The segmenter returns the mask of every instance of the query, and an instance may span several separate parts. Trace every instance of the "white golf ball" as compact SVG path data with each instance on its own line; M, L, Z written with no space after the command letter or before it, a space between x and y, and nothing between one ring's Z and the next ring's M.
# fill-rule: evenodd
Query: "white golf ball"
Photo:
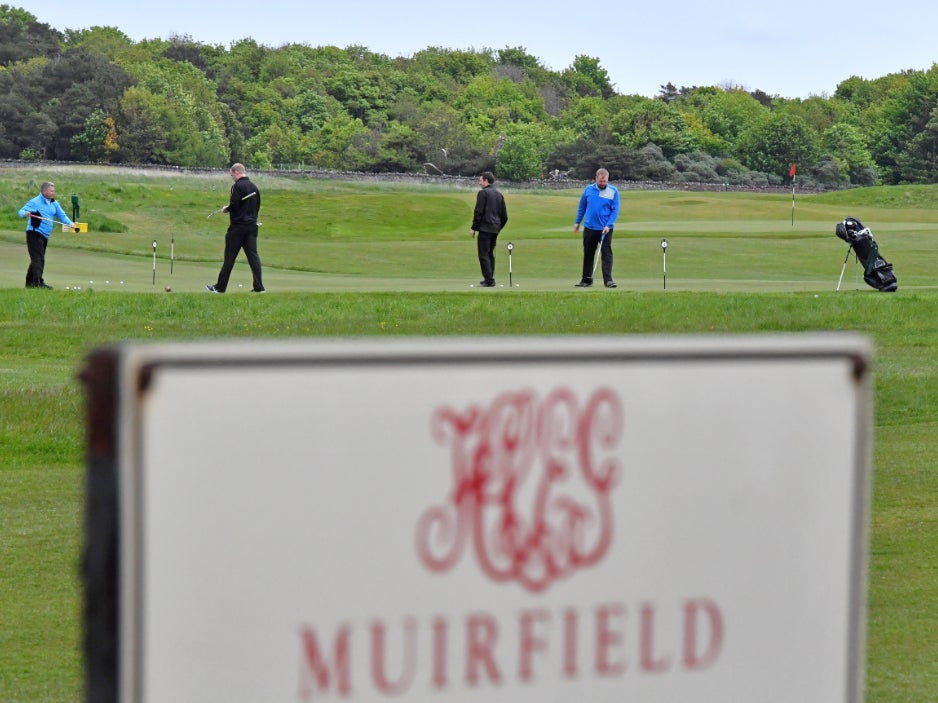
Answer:
M500 284L500 287L503 288L504 288L504 284Z
M243 288L243 284L239 284L239 288Z
M470 284L470 288L474 288L474 284Z
M520 284L515 284L515 287L520 287Z
M123 285L124 282L122 280L119 282L121 286L122 285Z

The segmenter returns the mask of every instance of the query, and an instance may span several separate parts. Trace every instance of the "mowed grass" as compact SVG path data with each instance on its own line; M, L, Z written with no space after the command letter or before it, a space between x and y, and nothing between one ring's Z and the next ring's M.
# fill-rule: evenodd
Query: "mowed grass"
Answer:
M928 194L938 196L938 188L869 189L821 195L796 194L794 214L789 194L622 191L622 211L613 240L619 284L630 290L654 290L767 291L828 291L836 287L847 247L833 235L835 223L850 214L872 227L885 257L896 265L903 289L935 286L931 257L938 228L938 211L928 207ZM477 188L473 182L446 185L336 181L260 174L253 177L262 190L260 252L271 291L397 290L464 291L480 277L469 228ZM94 167L58 167L48 172L0 167L0 287L22 286L27 264L22 221L15 214L46 178L55 179L60 202L71 213L71 194L77 194L81 204L80 220L90 224L87 234L55 233L49 245L46 279L57 288L138 291L199 291L218 274L227 216L207 216L226 202L230 179L224 171L203 174ZM509 286L507 241L514 243L511 283L525 290L568 290L580 276L582 245L572 226L581 189L550 190L504 187L511 217L496 251L498 284ZM232 282L234 292L249 287L250 279L242 259ZM849 290L863 286L852 258L842 284ZM665 256L660 240L670 243Z
M84 487L84 392L77 377L87 353L98 345L121 341L352 336L455 335L720 334L852 330L870 335L876 346L874 465L869 594L867 700L876 703L938 701L938 425L938 289L935 285L938 189L928 188L870 189L798 198L792 227L790 195L623 191L623 217L615 239L617 290L574 291L581 249L571 227L579 191L535 192L505 188L512 219L503 237L515 241L514 290L469 290L479 271L468 229L475 188L362 184L258 176L264 195L261 249L269 295L238 295L251 284L245 265L239 264L228 295L215 297L200 290L218 271L225 222L205 216L224 202L228 176L144 175L110 169L79 169L50 174L64 203L74 188L82 197L82 220L93 224L89 235L53 235L46 274L56 291L22 290L26 260L17 210L46 175L13 169L0 180L0 701L79 701L82 687L80 558ZM884 255L896 265L900 292L881 295L864 286L851 259L840 292L834 291L847 247L833 236L834 223L849 213L873 228ZM667 290L663 289L661 240L669 238ZM500 250L498 278L507 284L507 256ZM158 241L155 285L151 241ZM171 238L175 239L173 273L169 274Z

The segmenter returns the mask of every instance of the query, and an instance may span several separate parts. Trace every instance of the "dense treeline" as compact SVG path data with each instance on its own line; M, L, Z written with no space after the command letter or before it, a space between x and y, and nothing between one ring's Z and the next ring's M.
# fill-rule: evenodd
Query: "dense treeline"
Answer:
M598 58L579 56L564 71L550 71L522 48L475 51L430 47L409 57L391 58L360 47L316 47L294 44L271 48L246 38L226 48L199 43L187 37L134 42L113 26L60 33L24 10L0 4L0 158L221 167L239 160L254 168L296 167L381 172L423 172L470 175L489 168L508 180L569 177L588 179L600 164L617 180L653 180L761 185L784 183L794 162L800 183L822 187L938 182L938 65L870 80L852 76L838 85L833 96L791 99L733 87L676 87L668 82L655 98L618 94Z

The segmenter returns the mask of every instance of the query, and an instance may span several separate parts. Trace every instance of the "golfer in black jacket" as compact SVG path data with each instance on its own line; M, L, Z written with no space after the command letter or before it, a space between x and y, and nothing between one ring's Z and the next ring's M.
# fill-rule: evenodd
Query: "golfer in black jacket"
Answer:
M258 228L258 218L261 202L261 195L256 185L247 177L245 167L239 163L234 163L229 171L234 182L231 188L229 204L224 207L223 211L229 214L230 222L225 239L225 248L223 264L215 284L205 285L208 291L214 293L225 293L238 253L243 249L252 273L253 283L252 292L259 293L265 292L262 280L262 272L261 261L257 250Z
M483 279L480 283L480 287L495 287L494 273L495 269L495 248L498 234L508 221L508 215L503 195L492 185L496 179L493 173L486 171L479 176L480 189L475 206L471 234L474 239L478 232L477 249Z

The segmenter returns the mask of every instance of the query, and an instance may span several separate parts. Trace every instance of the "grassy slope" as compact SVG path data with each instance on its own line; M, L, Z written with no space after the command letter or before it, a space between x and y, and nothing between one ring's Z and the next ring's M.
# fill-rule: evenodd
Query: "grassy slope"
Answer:
M75 375L87 350L107 341L217 337L288 337L325 335L667 333L852 329L870 333L877 343L875 473L870 584L868 700L875 703L933 700L938 683L938 493L935 478L938 450L938 297L926 253L934 250L938 212L928 207L935 189L873 189L799 199L795 227L790 225L790 201L774 196L679 193L628 193L622 233L633 241L618 243L617 275L632 291L570 291L579 251L568 224L577 193L538 194L508 193L524 287L511 295L466 290L477 269L466 232L473 191L371 186L349 196L349 184L265 182L265 228L285 206L293 218L265 232L262 252L271 280L283 281L282 290L261 298L187 293L215 274L224 224L203 217L219 203L212 179L147 180L145 184L89 178L78 186L94 224L97 192L110 198L105 226L127 225L129 231L80 239L57 234L50 248L49 271L62 278L72 265L77 282L113 264L128 272L124 290L152 291L150 241L178 227L175 273L171 280L161 257L158 281L173 280L173 295L98 294L112 284L94 283L94 293L24 291L19 286L25 264L19 224L6 203L29 198L25 188L13 194L0 186L0 288L0 370L0 701L72 701L80 699L80 594L77 574L81 532L83 439L83 396ZM890 296L851 290L833 292L845 248L832 236L833 222L849 213L872 225L886 255L896 263L901 292ZM676 244L668 257L669 291L660 292L661 236ZM370 272L362 292L331 292L362 285L354 266ZM60 194L71 192L62 175L55 175ZM318 226L304 224L314 212Z

